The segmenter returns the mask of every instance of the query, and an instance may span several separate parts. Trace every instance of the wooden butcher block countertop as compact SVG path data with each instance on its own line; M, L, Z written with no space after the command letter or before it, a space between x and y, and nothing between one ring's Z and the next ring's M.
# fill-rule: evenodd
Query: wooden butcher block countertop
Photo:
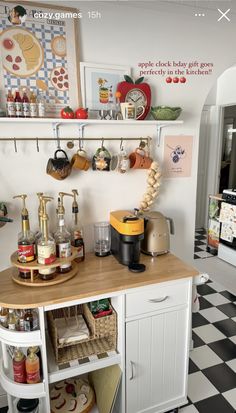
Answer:
M122 265L111 255L107 257L100 258L91 253L87 253L84 262L78 264L78 273L75 277L64 283L56 286L41 287L37 288L20 286L14 283L11 278L13 271L17 272L17 268L8 268L0 273L0 306L10 308L31 308L55 304L106 294L108 295L117 292L148 285L195 276L199 274L197 270L170 253L153 258L142 254L140 262L146 264L146 271L141 273L133 273L129 271L127 267Z

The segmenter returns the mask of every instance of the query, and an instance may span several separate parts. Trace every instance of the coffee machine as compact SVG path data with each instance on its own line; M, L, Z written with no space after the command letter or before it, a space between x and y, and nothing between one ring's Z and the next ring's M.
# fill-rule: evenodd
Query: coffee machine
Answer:
M128 266L130 270L136 272L140 272L145 270L145 266L143 264L139 264L141 243L144 237L144 219L136 215L138 214L133 214L128 211L121 210L119 211L114 211L110 213L111 239L111 252L121 264Z

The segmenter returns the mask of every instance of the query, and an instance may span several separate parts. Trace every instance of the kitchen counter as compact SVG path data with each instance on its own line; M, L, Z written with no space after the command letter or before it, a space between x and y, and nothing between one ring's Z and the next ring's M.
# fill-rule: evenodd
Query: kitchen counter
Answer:
M146 265L146 271L142 273L133 273L129 271L127 267L122 265L111 255L107 257L99 258L92 253L87 253L84 262L78 264L78 274L70 280L57 286L39 287L25 287L15 284L11 278L13 272L17 272L17 268L8 268L0 273L1 281L0 306L8 308L32 308L97 296L105 294L109 295L115 292L124 291L134 288L175 280L191 277L198 275L199 271L185 263L174 255L170 253L153 258L142 254L140 262Z

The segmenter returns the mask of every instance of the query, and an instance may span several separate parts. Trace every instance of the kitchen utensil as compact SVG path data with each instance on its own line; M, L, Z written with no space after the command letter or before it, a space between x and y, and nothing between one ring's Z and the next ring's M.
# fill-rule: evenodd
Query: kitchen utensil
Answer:
M60 103L60 101L57 97L50 93L48 89L48 85L41 79L36 79L36 84L37 88L46 92L47 92L50 97L55 100L56 103Z
M107 110L102 109L100 110L99 111L99 119L102 120L106 120L107 114Z
M94 224L94 247L95 255L101 257L102 257L106 256L110 254L111 242L110 230L110 226L108 222L99 222Z
M157 211L153 211L151 212L145 213L144 218L145 225L144 238L141 244L141 251L146 254L154 256L160 255L169 252L170 246L169 233L174 234L174 229L173 220L164 216L164 215ZM169 221L169 226L167 225Z
M176 120L180 115L182 111L182 108L178 107L159 106L155 107L151 107L151 113L152 117L156 120Z
M54 158L50 158L48 161L46 170L47 174L58 180L62 180L69 176L71 172L71 165L66 153L62 149L58 149L54 154ZM60 151L63 155L63 157L58 158L57 156Z

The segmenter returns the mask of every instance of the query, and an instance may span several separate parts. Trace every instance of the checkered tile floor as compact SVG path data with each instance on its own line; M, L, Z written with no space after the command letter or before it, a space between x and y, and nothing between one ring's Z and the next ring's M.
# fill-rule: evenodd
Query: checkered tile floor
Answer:
M207 247L207 241L206 230L201 228L202 229L196 229L195 232L194 251L194 259L203 259L211 257L215 256L209 252L208 253L206 249Z
M200 301L200 311L193 314L193 321L192 325L193 331L194 349L190 352L189 373L188 405L179 409L179 413L236 413L236 296L225 290L225 288L217 283L209 281L208 283L197 287Z

